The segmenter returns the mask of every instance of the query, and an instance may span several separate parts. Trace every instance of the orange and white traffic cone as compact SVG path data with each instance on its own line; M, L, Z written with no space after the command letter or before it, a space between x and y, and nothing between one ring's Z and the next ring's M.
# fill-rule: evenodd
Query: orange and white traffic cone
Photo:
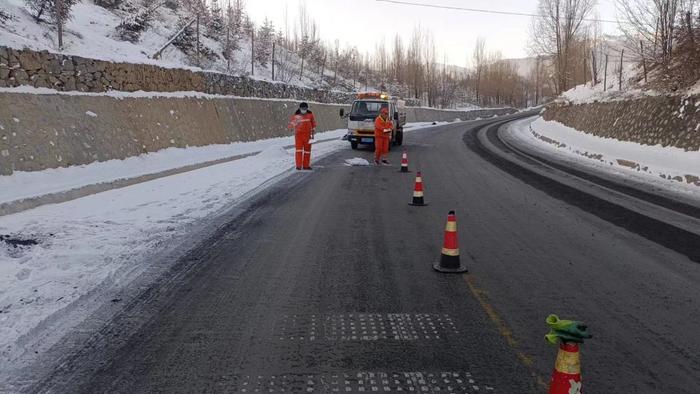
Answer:
M422 180L421 172L419 171L416 176L412 202L408 205L419 206L423 206L428 205L424 201L423 183Z
M580 394L582 385L581 380L579 346L577 343L568 343L562 342L560 345L553 373L548 394Z
M407 153L405 150L402 154L400 172L407 173L409 172L408 166L408 162Z
M444 235L444 241L440 261L433 264L433 268L439 272L448 273L462 273L467 271L466 266L462 265L460 261L458 243L456 215L454 211L450 211L448 214L447 222Z

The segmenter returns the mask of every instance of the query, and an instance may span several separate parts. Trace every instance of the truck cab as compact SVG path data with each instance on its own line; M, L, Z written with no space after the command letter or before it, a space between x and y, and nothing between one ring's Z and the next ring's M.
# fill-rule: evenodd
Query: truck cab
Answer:
M401 145L403 140L403 128L406 122L405 103L397 98L393 98L384 93L359 93L357 99L353 101L350 113L345 114L344 109L340 109L340 116L344 118L348 117L348 130L347 139L350 143L352 149L357 149L359 145L374 145L374 123L382 108L387 107L394 126L391 135L391 141L393 145Z

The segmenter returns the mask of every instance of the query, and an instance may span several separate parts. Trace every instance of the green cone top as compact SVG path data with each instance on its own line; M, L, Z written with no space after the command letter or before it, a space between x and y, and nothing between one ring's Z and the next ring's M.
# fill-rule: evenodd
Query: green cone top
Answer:
M587 327L583 322L570 320L561 320L557 315L551 314L545 319L550 328L550 332L545 335L545 339L551 344L555 345L560 342L567 343L583 343L585 339L589 339L593 337L587 331Z

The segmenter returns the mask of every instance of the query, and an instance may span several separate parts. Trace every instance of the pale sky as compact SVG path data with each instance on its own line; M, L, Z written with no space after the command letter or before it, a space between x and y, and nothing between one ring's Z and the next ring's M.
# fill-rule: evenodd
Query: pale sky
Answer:
M310 15L319 25L322 38L330 43L339 38L342 46L346 43L354 44L362 52L373 51L376 43L384 39L388 46L397 32L407 41L417 24L433 32L440 56L445 53L449 64L464 66L473 49L477 35L485 37L488 50L500 50L505 58L518 58L528 56L527 45L531 17L466 12L391 4L370 0L305 0ZM246 0L247 9L252 19L259 23L266 17L270 19L279 27L283 27L285 9L287 9L290 31L297 18L299 0ZM537 0L407 0L405 1L441 5L527 13L535 13ZM616 20L614 0L598 0L598 18ZM604 33L617 33L616 24L602 23Z

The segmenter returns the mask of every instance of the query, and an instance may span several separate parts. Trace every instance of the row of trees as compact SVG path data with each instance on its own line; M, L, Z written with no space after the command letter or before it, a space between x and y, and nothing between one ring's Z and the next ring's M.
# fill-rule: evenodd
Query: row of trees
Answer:
M430 31L417 26L406 41L398 33L388 45L384 42L377 44L373 53L363 53L350 43L342 47L337 39L332 43L322 40L317 23L310 15L304 2L300 3L296 20L291 22L286 18L283 26L277 27L268 19L258 26L247 15L245 0L230 0L222 7L219 0L140 0L130 14L116 28L115 35L122 40L137 43L150 27L160 9L167 8L180 16L174 37L164 46L173 45L187 55L191 64L229 72L253 74L261 68L273 69L273 79L285 82L319 80L327 87L356 90L382 88L404 97L417 99L430 106L453 107L476 101L491 105L524 105L527 101L526 84L509 63L501 60L498 54L489 54L484 63L480 63L478 79L464 68L447 66L445 57L439 58L434 37ZM53 24L60 33L64 24L70 17L70 10L77 0L25 0L38 22ZM94 0L96 4L108 8L122 8L133 5L122 0ZM59 47L63 43L59 33Z
M625 58L640 62L646 80L648 70L659 66L668 69L676 53L691 53L696 59L698 50L695 37L700 21L700 15L695 16L698 9L699 0L616 0L619 27L627 40L621 48L610 48L600 34L600 21L595 16L595 0L539 0L537 14L533 19L531 34L531 51L537 56L545 59L551 77L544 81L557 94L577 85L588 82L595 84L608 79L608 65L622 88L622 69ZM617 59L614 65L607 64L609 56Z
M304 2L300 2L297 20L290 22L287 17L280 28L267 19L259 27L248 17L244 0L229 0L223 8L218 0L140 0L140 8L117 27L117 36L136 43L150 25L157 10L162 7L170 8L182 17L172 43L188 56L193 64L229 72L255 74L257 68L272 68L274 79L286 82L316 80L327 86L344 89L386 88L396 94L421 100L429 106L455 107L470 101L485 105L532 105L582 83L595 84L607 79L609 50L600 34L600 22L595 19L595 0L539 0L531 31L531 51L535 56L527 75L520 75L514 62L502 59L500 53L487 51L485 39L479 37L471 57L471 69L448 67L444 55L441 60L431 31L417 26L407 40L397 34L389 43L379 42L372 53L362 53L353 45L324 41ZM628 38L627 54L652 69L656 66L669 67L679 44L685 51L698 52L696 33L700 18L694 14L698 7L698 0L617 0L621 29ZM53 23L58 27L60 47L62 26L70 17L70 9L77 0L25 0L38 21ZM622 54L618 52L609 69L621 76ZM103 7L119 7L124 0L93 0Z

